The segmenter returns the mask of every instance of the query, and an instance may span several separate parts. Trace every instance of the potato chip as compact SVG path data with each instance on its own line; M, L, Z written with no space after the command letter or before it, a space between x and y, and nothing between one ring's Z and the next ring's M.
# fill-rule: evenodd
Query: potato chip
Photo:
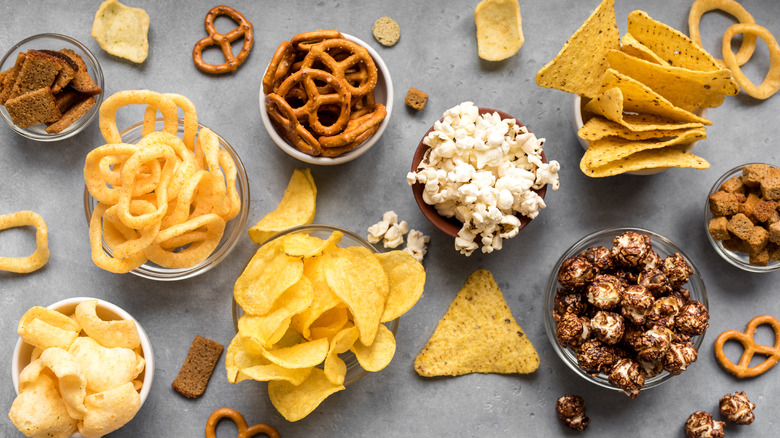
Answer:
M100 392L114 388L124 383L131 382L138 377L145 364L144 358L137 356L132 349L119 347L113 348L106 348L90 337L79 337L68 350L78 364L85 377L87 383L86 388L89 392Z
M291 369L308 368L313 367L324 361L328 353L329 343L327 339L318 339L306 342L301 342L289 347L277 349L266 349L261 346L263 356L272 362L280 366Z
M691 6L688 19L690 39L703 48L702 42L699 30L699 25L702 15L707 12L717 10L725 12L735 17L741 23L755 23L754 18L741 4L734 0L695 0ZM756 36L751 34L745 34L736 57L737 64L741 66L747 62L751 57L756 47ZM714 59L721 67L728 68L723 60Z
M482 0L477 6L474 13L477 33L478 51L480 58L490 61L499 61L511 57L522 47L524 40L522 29L522 21L518 0Z
M53 379L47 375L43 374L23 388L13 402L8 415L15 427L24 435L30 437L36 437L69 438L77 429L77 420L70 418L64 401L59 395Z
M286 290L299 281L303 274L303 262L301 258L287 256L283 250L283 241L277 240L264 245L259 248L235 283L234 290L234 297L239 305L248 313L262 316L270 312L276 299Z
M335 231L325 240L305 234L301 233L288 234L282 237L284 244L284 251L288 256L295 257L314 257L320 255L324 250L330 246L335 246L341 239L343 235L340 231Z
M615 17L614 0L603 0L600 4L577 31L570 37L556 57L537 72L536 79L537 85L573 93L592 98L596 97L600 92L600 83L602 76L607 69L606 54L609 50L620 48L619 35Z
M287 330L290 324L291 317L310 307L313 297L313 291L310 280L302 276L299 281L283 292L275 302L273 307L268 314L261 316L245 314L238 319L239 334L255 338L260 343L267 348L278 342Z
M756 24L745 24L741 23L730 26L724 34L723 39L723 50L724 62L732 72L736 80L745 93L757 99L766 99L772 96L780 89L780 46L775 38L768 29ZM770 67L762 83L758 86L754 85L744 74L741 70L736 57L731 50L731 41L734 36L739 33L746 35L754 35L759 37L765 42L768 47L770 58Z
M622 51L627 54L650 62L664 66L670 66L667 62L661 58L646 46L635 39L630 33L626 33L620 40Z
M474 373L532 373L539 367L539 358L534 348L514 318L490 272L483 270L478 270L471 275L452 303L424 348L415 360L414 367L418 374L425 377Z
M21 211L16 213L0 215L0 231L10 228L25 226L34 226L36 229L36 250L29 256L20 258L0 257L0 270L18 273L29 273L37 270L41 268L47 263L50 256L48 246L48 231L45 222L41 216L34 212L30 211Z
M685 35L669 26L652 19L646 12L637 10L630 13L628 17L628 31L635 39L643 44L672 66L680 67L698 71L715 71L721 68L711 55Z
M389 364L393 357L396 349L396 342L393 334L385 325L380 324L379 329L373 343L369 347L360 342L354 343L350 349L355 355L360 364L366 371L375 372L382 370Z
M329 381L322 370L315 368L304 382L297 386L284 381L271 381L268 385L268 391L270 399L275 408L280 412L285 419L291 422L297 421L305 417L315 409L329 396L334 393L345 389L344 385L336 385Z
M682 167L700 169L707 169L711 165L704 159L691 153L672 148L665 148L658 150L648 150L635 153L619 160L613 161L603 166L594 168L590 168L581 164L581 169L587 176L594 177L605 177L638 170L674 167Z
M235 383L249 379L260 381L283 380L297 386L305 380L311 372L311 368L289 369L273 363L262 355L261 351L255 341L243 337L239 334L235 336L228 347L225 361L229 383Z
M269 213L256 224L248 230L250 238L257 244L261 244L279 232L295 226L312 223L316 212L316 200L317 190L310 169L295 169L279 204L275 210Z
M413 307L422 295L424 288L426 277L425 271L421 264L410 254L404 251L392 251L374 255L380 263L388 278L389 290L384 309L380 322L392 321L405 313Z
M39 360L43 366L50 369L57 378L57 382L60 395L65 403L69 416L75 419L83 419L87 411L85 404L86 389L87 385L86 378L75 358L66 350L56 347L52 347L43 351Z
M81 329L78 323L59 312L39 306L35 306L28 310L21 318L18 325L17 332L22 339L26 343L42 349L53 347L57 347L67 349L78 336Z
M86 300L77 305L75 311L76 318L81 327L87 335L96 341L101 345L108 348L119 347L130 349L134 349L140 345L140 337L134 320L120 320L104 321L97 314L97 300Z
M606 119L602 117L591 117L578 131L578 136L585 140L592 141L601 139L610 136L614 136L629 140L642 140L666 137L675 137L693 131L698 131L705 132L705 128L701 127L694 128L666 130L660 129L644 131L633 131L618 123Z
M736 95L740 90L728 69L721 69L707 72L690 70L683 68L671 66L663 66L628 55L621 51L614 50L607 53L607 59L611 68L643 84L668 100L674 105L688 111L694 111L699 108L713 108L722 104L726 95Z
M581 165L585 168L592 168L599 167L626 157L635 153L646 150L652 150L681 145L688 145L695 141L706 138L706 134L704 130L692 130L686 131L682 134L665 140L652 139L648 140L628 140L617 137L608 137L598 140L591 141L589 146L581 161Z
M113 389L89 395L85 399L87 413L83 420L78 426L79 432L86 438L98 438L116 430L130 421L140 409L141 403L140 395L135 389L132 382L128 382Z
M311 339L327 338L330 342L341 330L355 325L348 321L351 317L348 309L342 303L338 306L330 309L325 312L310 325L310 335Z
M371 345L378 329L381 318L389 291L388 279L381 265L377 259L366 254L363 250L371 252L365 248L351 247L346 249L336 248L330 252L331 256L327 260L325 271L328 284L333 292L346 303L354 318L354 322L360 333L360 340L366 345Z
M338 385L343 385L347 370L346 364L338 355L347 351L355 344L359 337L359 333L356 327L353 326L339 331L333 338L330 344L328 353L323 366L323 370L326 377L331 383Z
M299 333L306 339L312 339L310 331L311 324L327 311L337 306L342 303L339 297L335 295L328 285L325 270L326 261L329 256L327 254L321 257L312 258L304 260L304 275L311 280L313 291L313 298L310 307L292 317L291 323L295 330Z
M148 55L148 32L150 19L146 11L140 8L129 7L115 0L105 0L98 9L95 15L91 35L100 45L102 49L111 54L138 63L143 63Z

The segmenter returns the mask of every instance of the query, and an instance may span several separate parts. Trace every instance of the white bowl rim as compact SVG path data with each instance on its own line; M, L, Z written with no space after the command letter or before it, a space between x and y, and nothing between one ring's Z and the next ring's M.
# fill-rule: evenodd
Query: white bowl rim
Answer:
M268 134L277 146L290 156L307 163L321 165L336 165L351 161L366 153L381 137L388 125L393 108L393 100L394 91L389 70L381 57L375 49L361 39L342 32L342 36L366 48L374 60L383 77L387 94L387 99L384 105L387 113L376 132L365 142L354 149L336 157L317 157L304 153L288 143L285 139L278 134L269 117L265 105L265 95L261 86L259 92L259 103L261 118Z

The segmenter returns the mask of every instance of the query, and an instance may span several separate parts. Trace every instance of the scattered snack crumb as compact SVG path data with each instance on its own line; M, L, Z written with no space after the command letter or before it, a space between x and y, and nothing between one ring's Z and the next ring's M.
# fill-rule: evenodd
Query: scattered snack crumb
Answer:
M378 19L373 23L372 31L374 38L381 44L388 47L395 45L400 38L401 33L398 23L389 17L385 16Z
M172 385L173 389L188 398L195 398L201 396L205 391L210 378L224 348L221 344L200 336L196 336L192 343L185 361Z
M755 417L753 411L757 406L749 400L744 392L737 392L733 394L727 394L720 399L719 406L721 415L731 422L740 425L749 425L754 421Z
M474 15L476 27L479 57L488 61L501 61L514 55L522 46L524 42L524 37L522 29L522 20L518 0L482 0L475 9Z
M128 60L135 63L143 63L148 55L148 33L150 18L145 9L129 7L116 0L105 0L99 7L95 15L91 35L99 44L103 50L111 54Z
M423 110L427 102L428 94L422 91L412 87L411 86L404 101L406 105L416 110Z
M691 438L699 438L722 437L724 436L724 430L725 422L714 420L710 413L703 411L697 411L689 416L685 424L685 429L686 437Z
M514 373L525 374L535 372L539 365L539 356L530 341L516 321L491 273L486 270L478 270L472 274L451 304L447 312L438 324L433 334L415 360L414 369L421 376L427 377L448 375L454 376L472 373Z
M558 398L556 404L556 411L559 419L568 427L577 431L583 431L588 426L590 419L585 414L585 403L582 397L572 394L567 394Z

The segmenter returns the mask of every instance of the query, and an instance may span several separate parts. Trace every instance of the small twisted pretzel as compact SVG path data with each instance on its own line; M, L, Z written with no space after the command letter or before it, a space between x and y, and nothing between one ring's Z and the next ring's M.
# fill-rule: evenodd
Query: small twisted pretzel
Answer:
M343 130L349 120L351 99L351 95L345 80L339 78L325 71L305 68L287 78L279 87L276 94L285 99L289 91L297 85L302 84L308 99L302 106L293 109L293 113L299 121L307 120L309 128L321 135L333 135ZM323 105L338 105L340 109L339 117L333 124L326 126L321 123L318 112ZM317 87L315 80L325 83L333 92L324 94L322 89Z
M752 377L762 374L774 366L780 359L780 321L769 315L763 315L753 318L747 325L746 331L729 330L720 334L715 342L715 353L718 360L725 369L739 378ZM754 339L756 328L764 323L771 326L775 335L775 345L771 347L765 345L757 344ZM730 340L736 340L743 345L744 350L738 364L734 364L726 356L723 350L724 343ZM755 366L749 367L752 358L756 353L767 356L766 360Z
M290 106L283 98L273 93L266 96L266 106L269 115L282 131L284 136L297 148L303 152L313 156L317 156L321 154L321 148L319 143L315 137L303 126L299 122Z
M197 68L207 73L220 74L234 71L246 60L253 46L253 25L239 12L225 5L213 7L207 14L203 23L209 35L197 42L193 49L193 60ZM219 45L227 62L221 64L209 64L203 61L202 54L203 49L213 45ZM240 25L226 34L219 34L214 27L214 19L221 14L227 16ZM238 55L234 57L232 52L231 43L243 36L244 40L242 48Z
M295 50L304 52L308 52L312 46L328 39L342 38L342 34L336 30L320 30L316 31L304 32L293 37L290 42Z
M324 150L328 148L337 148L345 146L356 141L359 137L366 139L371 135L364 136L365 133L373 128L378 127L387 114L385 107L381 104L375 104L374 111L350 120L342 133L331 136L323 136L318 139Z
M311 47L302 64L301 69L310 68L318 62L322 63L336 77L345 80L351 95L357 98L366 95L376 87L378 75L376 64L366 49L354 42L340 38L336 38L323 41ZM364 67L367 75L355 85L351 84L347 77L348 71L352 69L360 71ZM336 60L334 51L338 51L338 58L343 58L343 52L347 52L347 56L340 60Z
M296 54L290 41L283 41L275 52L262 80L263 92L267 94L275 92L279 85L290 72L296 58Z
M206 438L216 438L215 429L219 421L225 418L232 420L238 426L238 433L237 438L250 438L260 434L264 434L271 438L280 438L278 431L271 425L259 423L248 428L244 416L235 410L228 408L221 408L213 412L209 418L205 430Z

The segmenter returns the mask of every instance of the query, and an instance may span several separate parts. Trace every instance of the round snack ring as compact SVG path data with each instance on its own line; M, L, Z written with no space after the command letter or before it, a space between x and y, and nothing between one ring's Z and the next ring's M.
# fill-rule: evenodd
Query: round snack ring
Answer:
M207 73L218 74L235 71L247 58L253 46L253 25L240 13L234 9L224 5L213 7L206 15L204 22L205 27L209 35L196 43L192 53L193 60L197 68ZM219 45L227 62L218 65L205 63L202 58L202 49L214 45ZM221 14L227 16L240 25L226 34L219 34L214 27L214 19ZM238 55L234 57L232 52L231 43L243 36L244 38L243 45Z
M290 41L293 47L296 51L307 52L311 49L312 46L325 40L337 38L343 38L342 34L336 30L319 30L317 31L311 31L302 33L294 36Z
M36 213L31 211L21 211L14 213L0 215L0 231L10 228L26 226L34 226L36 229L36 249L30 256L18 258L6 257L0 257L0 270L18 273L29 273L38 270L46 264L49 258L48 239L48 233L46 224L42 217Z
M305 56L301 69L313 67L317 61L324 64L335 77L347 80L347 71L351 69L360 69L359 64L365 65L367 74L365 79L356 86L347 82L350 93L355 98L364 96L374 89L377 83L378 74L375 62L366 49L354 42L340 38L323 41L311 47L310 52ZM333 50L348 52L347 57L339 61L328 51Z
M288 41L283 41L275 52L267 68L262 80L263 90L264 94L275 92L281 82L288 74L295 60L296 55L291 43Z
M123 259L118 259L108 256L103 249L102 243L103 237L103 217L109 205L98 203L94 210L90 219L90 223L89 232L92 261L99 267L110 272L117 273L126 273L143 265L147 260L144 253L140 252Z
M720 334L716 340L714 348L717 359L724 368L739 378L752 377L762 374L774 366L780 359L780 321L769 315L762 315L754 318L748 323L745 333L734 330L729 330ZM754 339L756 328L764 323L771 326L775 335L775 345L771 347L765 345L757 344ZM723 350L724 343L730 340L736 340L743 345L744 350L738 364L734 364L726 356ZM766 360L755 366L749 367L751 360L755 353L767 356Z
M100 169L100 164L104 158L111 157L117 157L125 159L130 156L138 150L137 145L118 143L120 144L107 144L94 149L88 153L85 160L84 173L85 183L91 196L100 202L111 204L115 204L119 199L119 186L104 178ZM108 188L107 183L113 186Z
M741 4L734 0L695 0L691 7L688 20L690 38L701 47L703 47L700 34L699 27L702 16L707 12L719 10L727 13L733 16L741 23L755 23L754 18ZM743 65L751 58L756 46L756 35L750 34L745 34L736 57L738 65ZM723 60L717 59L715 60L721 67L728 68Z
M273 93L266 96L266 107L269 115L274 121L280 129L287 140L297 148L303 152L313 156L319 156L322 150L318 141L306 128L301 125L295 116L291 107L283 98Z
M364 133L379 125L385 117L387 113L383 104L375 104L375 109L369 113L349 121L346 128L341 134L330 136L323 136L318 139L323 149L342 147L354 142Z
M121 107L133 104L140 104L153 105L162 113L164 121L164 126L162 131L174 135L178 132L178 110L175 103L163 94L147 90L124 90L116 93L104 100L99 109L99 125L101 133L108 144L123 143L117 127L115 118L117 110Z
M299 122L306 119L311 130L321 135L333 135L342 131L349 120L351 101L351 94L348 90L348 85L345 80L322 70L304 68L287 78L279 87L277 94L285 101L289 91L297 85L302 84L306 94L307 100L302 106L292 109L294 115ZM328 126L323 125L319 119L319 112L322 105L337 105L340 109L338 119L332 124ZM326 83L333 92L323 95L314 80Z
M270 438L280 438L278 431L272 426L261 423L248 427L243 415L233 409L227 408L221 408L213 412L209 418L205 430L206 438L215 438L215 430L219 421L225 418L232 420L238 428L238 433L237 438L250 438L260 434L265 434Z
M742 90L751 96L757 99L767 99L776 93L780 88L780 46L774 36L764 27L754 24L736 24L729 27L726 31L723 37L723 53L724 61ZM761 38L768 46L770 58L770 67L763 81L759 86L755 86L742 72L738 64L736 57L731 49L731 40L735 34L740 33L747 35L753 34Z
M149 246L146 250L146 255L150 261L167 268L178 269L191 268L206 260L214 251L218 245L224 232L225 222L220 216L211 213L191 219L184 223L160 231L156 243ZM206 230L205 239L193 242L186 249L180 250L176 249L166 250L170 245L167 240L173 238L177 238L182 235L199 229L204 226Z
M125 226L135 229L144 228L161 219L167 213L168 199L167 189L176 164L176 155L172 148L164 144L152 143L144 146L126 160L121 172L122 186L119 191L118 210L118 215L121 221ZM130 202L133 195L133 187L136 178L139 173L138 169L147 162L164 158L165 163L162 169L158 185L155 190L157 209L151 213L147 213L136 216L130 212Z

